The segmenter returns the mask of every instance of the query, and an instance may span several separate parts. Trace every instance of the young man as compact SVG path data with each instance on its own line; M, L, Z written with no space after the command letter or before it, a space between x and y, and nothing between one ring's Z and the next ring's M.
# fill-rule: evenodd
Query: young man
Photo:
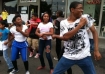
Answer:
M101 59L101 55L98 49L98 36L96 31L93 25L93 20L92 18L91 20L89 15L82 15L83 11L83 7L81 3L79 2L73 1L75 2L72 2L69 8L71 13L70 12L70 16L65 20L61 21L61 24L60 29L61 27L60 36L62 36L57 38L60 38L66 41L67 44L66 45L64 51L65 51L62 57L55 68L53 74L62 74L68 69L75 64L77 65L83 70L84 74L96 74L94 66L92 62L90 51L90 46L89 39L87 31L87 29L88 27L91 31L92 32L95 44L93 45L95 46L94 53L95 60L99 60Z
M36 56L35 54L34 58L38 58L39 57L38 50L38 45L39 39L38 41L39 38L35 33L36 30L38 25L41 21L38 17L39 16L35 13L36 14L32 14L32 16L31 20L28 21L29 31L29 38L28 36L27 41L29 45L30 54L29 57L32 57L34 53L34 50L36 50Z
M58 18L54 21L55 33L55 34L60 35L60 22L65 19L63 17L63 12L60 10L56 12L56 17ZM58 58L54 57L55 61L57 58L59 61L59 57L61 49L61 39L57 38L56 39L56 51L57 57Z

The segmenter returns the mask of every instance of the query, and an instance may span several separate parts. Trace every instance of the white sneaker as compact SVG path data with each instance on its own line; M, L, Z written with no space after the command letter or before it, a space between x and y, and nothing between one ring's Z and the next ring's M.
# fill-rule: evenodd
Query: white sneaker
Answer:
M16 70L14 69L8 74L14 74L20 70Z
M39 53L38 53L33 57L35 58L39 58Z
M56 57L54 57L54 60L58 60L58 58Z
M29 70L28 72L27 70L25 74L30 74Z
M29 57L33 57L33 52L30 52L30 53Z

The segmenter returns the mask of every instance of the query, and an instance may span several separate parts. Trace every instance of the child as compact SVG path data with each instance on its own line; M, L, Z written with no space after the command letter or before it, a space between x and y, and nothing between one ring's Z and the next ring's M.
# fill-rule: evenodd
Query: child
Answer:
M43 56L43 52L45 48L46 56L47 58L49 63L50 69L50 74L52 74L53 70L53 64L52 59L50 54L51 50L51 43L52 37L51 36L53 33L53 25L50 21L49 23L50 17L49 19L49 14L45 12L42 17L42 20L41 24L40 22L36 31L36 33L39 37L39 56L41 64L41 66L37 68L38 70L43 69L45 68L45 64Z
M8 39L9 29L5 28L6 24L4 21L0 21L0 50L3 50L3 55L4 59L6 62L8 67L8 71L6 72L11 72L13 68L12 62L11 61L7 53L8 45L7 46L8 40L7 42Z
M16 24L10 28L10 32L11 32L9 36L10 38L11 36L14 37L14 41L12 42L12 46L11 50L12 48L11 52L12 50L11 54L12 58L11 56L12 60L12 62L14 66L14 70L10 73L13 74L15 73L18 72L17 61L16 60L19 55L19 51L21 53L22 59L25 67L26 73L24 74L30 74L29 70L28 69L27 53L27 49L28 45L26 41L26 39L29 35L28 32L27 28L28 29L26 25L22 25L22 20L20 15L16 15L13 19L13 22ZM9 42L11 40L9 37Z
M29 25L30 23L29 28L29 38L28 36L27 40L29 47L30 54L29 57L32 57L34 54L34 49L36 52L36 56L35 54L34 58L38 58L39 57L38 50L38 46L39 38L35 33L36 30L38 25L41 21L38 17L39 16L35 13L33 14L32 15L31 21L30 19L28 22Z

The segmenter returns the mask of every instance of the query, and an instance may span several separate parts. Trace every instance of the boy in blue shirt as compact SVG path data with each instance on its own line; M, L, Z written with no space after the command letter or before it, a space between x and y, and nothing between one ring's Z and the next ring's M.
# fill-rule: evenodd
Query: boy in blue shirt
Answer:
M10 31L8 31L10 30L4 27L7 25L4 21L0 21L0 50L4 51L3 52L3 57L6 62L6 63L8 67L8 72L7 70L8 73L12 71L13 67L14 68L10 59L7 53L8 45L7 46L8 42L8 35Z

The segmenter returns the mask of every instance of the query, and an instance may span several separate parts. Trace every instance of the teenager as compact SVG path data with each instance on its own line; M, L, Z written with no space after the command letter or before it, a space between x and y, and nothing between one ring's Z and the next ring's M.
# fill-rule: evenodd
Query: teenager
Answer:
M54 70L53 74L62 74L72 66L76 64L77 65L83 70L84 74L96 74L95 70L91 57L90 50L90 46L89 37L87 32L87 28L89 28L91 31L93 35L95 45L94 43L95 50L94 48L94 54L95 60L99 60L101 57L101 55L98 49L98 35L94 27L93 22L94 22L93 19L92 20L88 14L82 15L83 11L83 7L82 3L75 1L71 3L69 8L70 10L70 16L66 19L62 21L61 22L60 29L61 27L60 32L60 36L63 37L61 38L67 42L67 43L64 49L64 53L63 55L56 66Z
M51 43L53 31L53 25L50 21L49 23L50 17L49 15L46 11L42 16L42 22L40 23L39 24L37 28L36 33L39 37L39 57L41 64L41 66L40 66L36 69L40 70L45 68L45 64L43 56L44 49L45 50L47 59L50 67L50 74L52 74L53 70L53 64L51 56L50 52L51 54Z
M60 10L56 12L56 15L57 19L55 20L54 21L55 34L58 35L60 35L60 22L65 19L63 17L63 12ZM57 38L56 39L56 51L57 57L58 58L54 57L55 61L57 58L59 61L59 57L61 49L61 39Z
M28 46L29 44L28 48L30 53L29 57L32 57L34 55L34 51L36 51L36 56L35 54L34 58L38 58L39 57L38 48L39 43L38 45L39 42L39 38L35 33L36 30L38 25L41 21L38 17L38 14L34 13L33 15L32 13L32 18L28 21L27 26L29 27L28 31L29 29L29 37L27 38Z
M11 36L15 39L14 40L12 43L11 52L11 56L12 62L14 66L14 70L10 73L12 74L16 74L14 73L18 72L17 61L16 62L18 55L19 57L19 51L22 58L25 68L26 72L25 74L30 74L28 67L27 51L28 43L26 42L26 38L29 36L28 29L26 25L22 25L22 20L20 15L16 15L13 19L13 22L16 24L10 28L10 32L11 32L9 36L10 36L9 38L9 42L12 38L10 39Z

